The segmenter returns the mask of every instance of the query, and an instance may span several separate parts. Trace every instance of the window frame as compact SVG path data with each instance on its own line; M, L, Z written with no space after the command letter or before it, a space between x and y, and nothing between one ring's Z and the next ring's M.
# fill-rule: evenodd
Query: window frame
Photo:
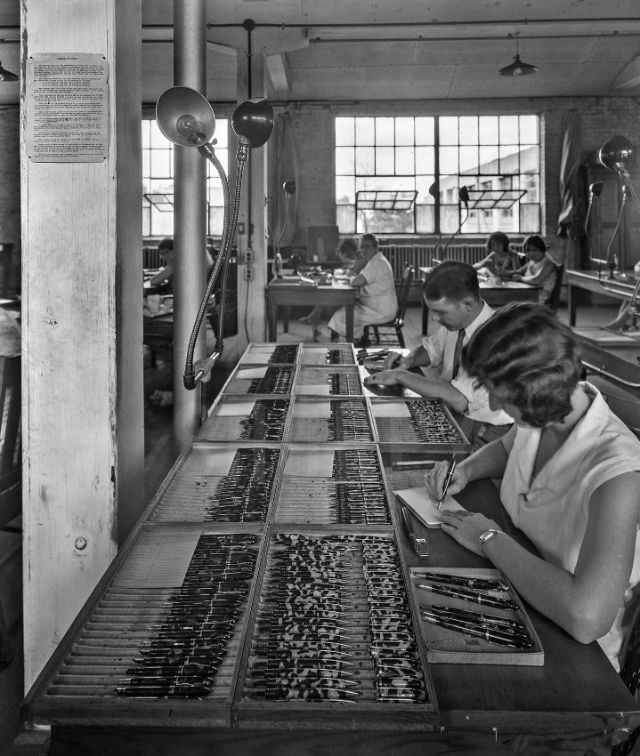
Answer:
M469 114L395 115L339 113L334 118L335 151L334 155L336 223L341 234L359 234L371 232L381 235L404 236L434 236L457 232L463 236L480 236L500 229L517 236L543 232L543 115L537 111L516 112L474 113ZM419 199L403 219L404 227L400 227L398 219L386 224L382 211L367 220L357 212L355 198L357 191L415 189ZM407 118L413 121L412 147L414 151L413 173L378 172L376 164L378 147L395 148L399 145L388 134L397 135L397 120L406 125ZM502 201L491 211L485 203L477 209L461 200L461 188L478 189L483 183L491 185L496 195L502 190ZM533 192L530 199L526 194L505 210L505 190L523 189ZM476 155L469 168L461 165L461 155L472 155L475 150ZM424 127L430 119L432 123L431 135L418 134L418 125ZM385 124L385 137L378 142L377 124L379 120ZM432 151L431 157L420 163L418 149L425 153L425 146ZM358 162L358 149L367 149L368 162ZM433 167L433 180L428 190L424 183ZM480 163L482 152L493 159ZM455 157L455 171L451 170L452 157Z
M141 129L142 176L142 238L157 238L174 235L174 212L161 210L144 196L148 194L165 195L167 207L173 204L174 166L173 144L161 132L154 117L142 118ZM208 237L221 238L224 210L221 181L215 166L207 158L206 187L206 233ZM229 137L230 120L226 118L216 118L215 144L216 156L228 177L228 169L230 152ZM165 173L154 173L154 164L165 169ZM220 198L220 202L213 202L217 194Z

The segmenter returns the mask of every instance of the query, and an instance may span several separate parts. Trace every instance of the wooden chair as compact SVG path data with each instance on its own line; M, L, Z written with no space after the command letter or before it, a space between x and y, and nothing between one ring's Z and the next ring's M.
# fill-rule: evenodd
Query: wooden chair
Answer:
M636 610L630 626L629 635L621 656L621 662L620 677L630 691L636 701L640 700L640 608ZM640 727L636 727L629 736L626 742L618 746L612 746L611 756L626 756L635 752L634 747L640 737Z
M398 302L398 307L395 318L385 323L365 326L362 339L359 345L365 347L372 344L379 345L397 345L404 349L405 343L403 331L406 313L413 277L415 272L413 266L407 265L404 270L397 296ZM370 337L370 331L373 331L373 342Z
M555 277L556 276L553 288L550 293L545 303L549 307L555 312L557 311L559 304L564 272L564 265L556 265Z

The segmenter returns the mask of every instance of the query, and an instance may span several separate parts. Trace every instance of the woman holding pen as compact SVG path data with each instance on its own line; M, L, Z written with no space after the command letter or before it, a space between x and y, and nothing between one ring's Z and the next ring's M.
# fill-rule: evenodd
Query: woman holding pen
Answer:
M543 305L520 303L503 307L478 329L463 352L462 364L471 376L489 392L491 407L504 409L516 422L506 435L482 448L457 464L447 489L453 497L472 480L480 478L501 478L500 499L511 520L536 546L539 556L528 551L483 515L467 511L455 512L440 509L443 530L465 547L489 559L511 581L521 597L583 644L597 639L616 668L620 668L623 643L634 589L640 587L640 539L637 532L640 513L640 442L610 410L597 388L580 380L582 367L574 334ZM425 479L427 489L435 500L441 499L449 465L442 461Z

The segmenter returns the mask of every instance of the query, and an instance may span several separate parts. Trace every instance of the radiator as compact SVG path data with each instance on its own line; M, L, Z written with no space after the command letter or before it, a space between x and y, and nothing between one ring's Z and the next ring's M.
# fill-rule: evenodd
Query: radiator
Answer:
M151 268L151 269L164 267L158 247L144 246L143 249L143 268L146 269Z
M395 280L399 281L402 277L406 265L413 265L419 278L419 267L431 267L435 264L434 260L442 261L447 260L472 264L482 259L486 254L486 244L466 244L450 245L444 252L441 247L436 254L436 245L395 245L381 246L381 250L392 265Z

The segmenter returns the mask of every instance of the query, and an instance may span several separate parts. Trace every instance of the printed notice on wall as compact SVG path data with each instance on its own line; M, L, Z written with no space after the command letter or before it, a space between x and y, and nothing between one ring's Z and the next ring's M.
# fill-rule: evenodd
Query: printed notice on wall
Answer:
M109 140L108 117L108 67L106 59L101 54L73 53L63 54L47 53L34 55L28 59L26 91L30 93L27 102L26 144L28 157L34 162L100 162L108 157Z

